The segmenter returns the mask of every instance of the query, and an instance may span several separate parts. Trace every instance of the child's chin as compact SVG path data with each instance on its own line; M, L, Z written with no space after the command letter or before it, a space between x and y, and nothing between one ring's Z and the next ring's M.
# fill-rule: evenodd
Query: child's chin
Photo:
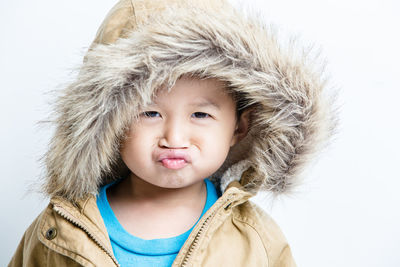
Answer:
M155 183L154 185L162 188L169 189L180 189L198 185L199 183L203 183L204 182L203 179L199 180L200 181L194 180L181 179L179 178L176 179L172 178L174 179L163 180L165 181Z

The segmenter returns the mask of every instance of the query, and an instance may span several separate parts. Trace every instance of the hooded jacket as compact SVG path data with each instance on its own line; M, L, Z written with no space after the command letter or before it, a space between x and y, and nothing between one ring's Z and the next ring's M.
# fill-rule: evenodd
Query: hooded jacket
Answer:
M335 124L330 100L322 94L325 83L321 72L316 70L306 53L296 53L294 48L280 46L274 33L258 19L244 15L223 0L121 0L111 10L100 27L75 80L60 93L56 100L53 118L56 129L45 157L46 173L43 189L51 199L49 205L28 228L9 266L119 266L113 255L108 235L95 201L100 186L126 176L129 171L122 161L119 151L121 142L131 122L141 108L149 103L159 88L171 88L179 77L189 74L202 78L217 78L224 82L245 101L243 108L252 107L250 129L246 137L232 148L220 169L209 178L223 194L198 223L183 246L172 266L295 266L290 250L280 229L268 215L248 199L260 191L267 190L277 193L289 192L297 182L296 179L307 162L332 134Z

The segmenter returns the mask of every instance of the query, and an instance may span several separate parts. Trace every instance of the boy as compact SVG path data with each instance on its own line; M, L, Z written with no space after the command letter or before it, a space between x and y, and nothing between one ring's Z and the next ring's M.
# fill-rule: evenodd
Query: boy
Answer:
M300 59L292 58L282 53L273 36L259 23L243 16L223 1L141 1L121 0L108 14L86 56L78 77L59 97L56 103L56 131L46 156L47 174L44 190L51 198L50 203L27 230L9 266L263 266L295 266L289 247L279 228L270 217L248 199L262 189L280 193L289 189L305 161L321 141L330 135L333 120L322 97L322 80Z

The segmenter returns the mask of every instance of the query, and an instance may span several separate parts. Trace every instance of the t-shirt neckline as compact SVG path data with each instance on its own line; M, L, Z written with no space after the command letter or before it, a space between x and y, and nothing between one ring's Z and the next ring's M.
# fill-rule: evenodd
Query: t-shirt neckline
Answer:
M106 191L110 187L121 180L118 180L102 187L99 193L99 197L98 201L100 201L103 208L101 212L105 224L110 238L114 243L124 249L138 254L156 256L174 254L178 253L182 245L186 240L195 226L205 213L212 205L215 201L209 195L213 196L213 191L216 196L215 188L212 183L207 179L203 179L206 185L207 193L206 201L201 214L195 224L187 231L177 236L168 238L150 239L143 239L133 235L124 229L116 217L108 201Z

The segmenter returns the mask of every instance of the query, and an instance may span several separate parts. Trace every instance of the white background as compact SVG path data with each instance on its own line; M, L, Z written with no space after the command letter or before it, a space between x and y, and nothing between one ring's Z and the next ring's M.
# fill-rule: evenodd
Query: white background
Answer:
M272 204L269 198L257 198L258 203L266 202L264 206L280 225L289 242L298 265L307 267L336 266L400 266L400 204L398 164L400 159L399 80L400 76L399 1L387 0L319 1L315 0L283 1L252 0L246 4L264 15L266 21L276 24L284 36L288 33L298 35L302 41L321 47L323 56L327 59L332 85L341 89L338 104L340 108L340 127L333 143L308 169L305 182L294 195L276 200ZM47 119L50 96L44 93L57 88L71 78L71 69L78 66L98 27L109 9L115 4L114 0L57 1L43 0L34 1L20 0L8 1L0 0L0 77L1 81L0 98L0 163L1 173L0 200L1 210L0 265L5 266L11 257L25 229L46 205L48 200L35 193L28 193L29 185L39 177L43 171L38 160L45 151L53 129L37 126L37 121Z

